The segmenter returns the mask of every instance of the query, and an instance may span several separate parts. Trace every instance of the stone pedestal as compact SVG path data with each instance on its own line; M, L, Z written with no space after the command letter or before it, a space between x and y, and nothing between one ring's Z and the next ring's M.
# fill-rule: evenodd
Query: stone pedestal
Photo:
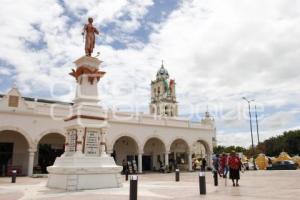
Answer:
M47 186L51 188L56 188L70 190L95 189L102 188L121 187L121 178L120 174L122 167L116 165L114 159L105 153L105 139L108 125L105 113L99 104L97 83L103 76L105 72L99 70L99 66L102 62L96 58L84 56L75 61L76 67L70 74L77 80L77 88L73 107L72 114L69 118L65 119L66 125L65 130L66 134L65 153L55 161L54 165L47 168L49 173Z

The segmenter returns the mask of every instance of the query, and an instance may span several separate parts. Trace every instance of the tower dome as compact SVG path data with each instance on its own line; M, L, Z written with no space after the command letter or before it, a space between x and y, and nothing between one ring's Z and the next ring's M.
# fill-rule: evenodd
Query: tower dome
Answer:
M162 60L162 64L161 67L158 71L156 75L156 78L159 80L164 79L168 79L169 77L168 71L164 68L163 62Z

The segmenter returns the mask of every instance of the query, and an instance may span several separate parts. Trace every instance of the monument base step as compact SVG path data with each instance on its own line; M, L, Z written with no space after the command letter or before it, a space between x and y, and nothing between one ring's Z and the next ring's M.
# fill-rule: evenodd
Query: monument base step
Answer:
M59 189L63 189L71 191L78 190L96 189L107 188L117 188L122 186L121 182L120 181L119 174L79 174L75 176L77 176L77 180L75 183L72 179L71 182L67 177L71 175L61 174L49 174L48 180L47 187L52 188Z
M57 158L53 166L47 167L48 173L49 171L47 186L50 188L63 189L71 191L72 190L101 189L99 188L117 188L122 186L121 181L120 172L122 171L122 167L116 165L112 157L108 156L102 157L91 157L81 156L77 157L73 156L70 157L66 156L61 157Z

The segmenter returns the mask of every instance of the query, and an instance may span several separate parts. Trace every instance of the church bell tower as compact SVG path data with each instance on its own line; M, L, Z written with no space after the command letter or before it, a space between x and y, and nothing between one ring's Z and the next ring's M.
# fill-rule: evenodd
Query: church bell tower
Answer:
M150 109L150 113L155 115L171 117L178 116L178 108L176 98L175 88L176 84L174 79L169 79L169 75L167 70L164 67L163 60L161 66L156 75L156 80L152 81L151 82L151 98Z

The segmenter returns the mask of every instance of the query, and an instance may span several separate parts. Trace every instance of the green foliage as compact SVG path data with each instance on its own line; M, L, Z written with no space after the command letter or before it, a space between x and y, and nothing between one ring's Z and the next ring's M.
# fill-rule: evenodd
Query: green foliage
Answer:
M247 150L243 147L239 146L227 146L229 147L221 146L218 146L214 147L213 151L215 154L230 153L233 151L237 152L241 152L245 153L246 151Z
M222 146L218 146L214 148L214 153L219 154L224 152L229 153L233 150L237 152L242 152L247 156L258 155L259 153L263 153L269 156L277 156L283 151L287 152L290 155L299 155L300 153L300 130L294 130L292 131L288 131L283 133L283 135L275 136L277 137L272 137L262 142L255 147L254 151L254 153L252 148L250 147L246 149L242 147L236 146L227 146L229 147Z
M272 137L266 140L261 144L260 143L260 147L264 149L266 154L270 156L277 156L283 151L284 151L291 155L296 155L300 153L300 130L297 130L293 131L289 131L282 133L284 134L276 137Z

